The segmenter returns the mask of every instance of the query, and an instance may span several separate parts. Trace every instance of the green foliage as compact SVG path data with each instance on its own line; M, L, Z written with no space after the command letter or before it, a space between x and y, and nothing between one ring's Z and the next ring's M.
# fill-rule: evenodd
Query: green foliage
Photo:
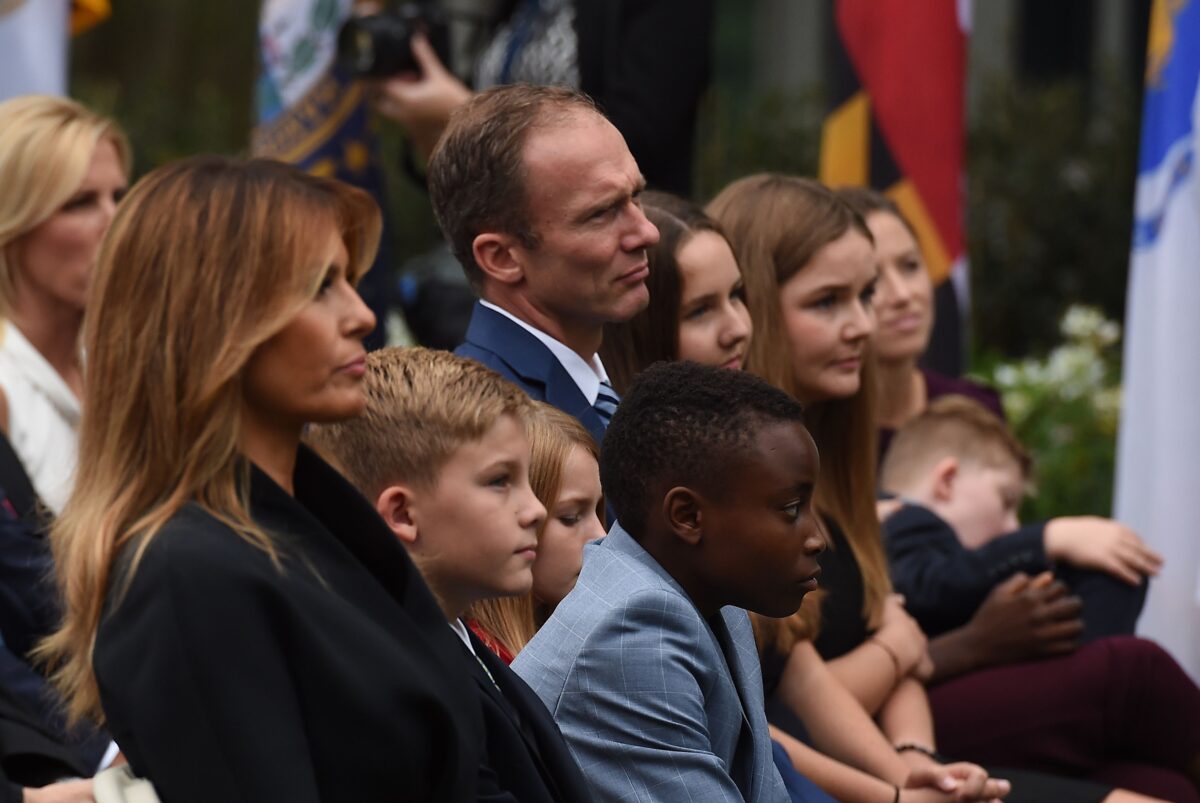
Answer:
M236 0L208 0L202 3L164 3L159 0L123 0L113 3L113 17L72 42L71 94L83 102L116 118L129 133L134 149L136 176L162 163L197 153L238 153L246 150L252 118L252 95L256 53L257 4Z
M768 171L804 175L816 175L820 142L821 104L816 91L804 92L765 91L748 96L730 87L718 86L710 92L701 111L698 135L695 180L697 198L706 201L735 179L758 172ZM746 121L764 121L748 125Z
M983 95L980 117L968 136L968 242L972 275L974 334L980 350L1014 356L1048 348L1056 341L1055 322L1070 303L1092 304L1118 319L1123 313L1130 241L1137 144L1137 104L1130 84L1109 80L1098 94L1105 102L1090 102L1084 85L1077 81L1029 87L1009 81L995 81Z
M1115 444L1121 399L1119 351L1120 327L1096 308L1078 305L1070 307L1060 322L1059 331L1065 340L1042 358L1028 358L1014 362L993 361L980 378L1000 389L1012 430L1033 456L1036 493L1027 500L1021 515L1024 520L1043 520L1062 515L1110 515Z

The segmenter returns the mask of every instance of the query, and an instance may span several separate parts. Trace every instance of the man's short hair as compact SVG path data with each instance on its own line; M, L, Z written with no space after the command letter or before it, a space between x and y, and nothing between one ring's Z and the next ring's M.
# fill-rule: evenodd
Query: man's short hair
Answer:
M947 457L953 457L964 463L994 467L1016 464L1024 480L1028 481L1032 468L1031 456L999 417L976 401L962 395L947 395L932 401L924 411L898 430L893 439L881 466L880 485L886 491L897 492L924 477L940 461Z
M443 351L420 348L384 348L368 354L364 382L367 405L362 415L339 422L310 426L304 439L334 465L371 501L392 484L403 483L429 488L436 484L440 471L459 447L482 438L501 417L509 414L524 423L533 412L533 402L520 389L481 363Z
M712 493L727 480L730 464L751 448L762 425L779 422L804 422L804 409L794 398L749 373L684 362L660 362L650 367L637 376L615 413L602 443L600 466L602 487L622 526L638 540L655 500L653 496L671 487L682 486Z
M539 241L530 221L525 187L524 150L531 129L565 123L578 113L600 114L590 97L568 88L517 84L491 88L479 93L454 112L429 161L427 180L432 206L439 225L472 285L478 289L484 276L473 255L473 242L480 233L491 231L513 235L527 248L536 248Z

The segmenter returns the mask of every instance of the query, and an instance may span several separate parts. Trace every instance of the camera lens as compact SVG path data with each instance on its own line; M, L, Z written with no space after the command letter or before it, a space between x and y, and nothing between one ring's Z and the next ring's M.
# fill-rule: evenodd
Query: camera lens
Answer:
M364 77L385 77L408 71L417 71L418 67L411 53L411 39L413 28L408 18L390 12L348 19L339 32L337 46L339 64L353 75Z

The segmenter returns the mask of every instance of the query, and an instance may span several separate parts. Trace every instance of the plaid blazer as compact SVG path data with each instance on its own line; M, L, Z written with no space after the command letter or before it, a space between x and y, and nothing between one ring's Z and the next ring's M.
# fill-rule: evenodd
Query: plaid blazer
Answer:
M583 567L576 586L511 666L533 688L554 716L598 801L788 801L789 797L774 763L765 713L760 667L747 612L727 606L711 627L677 583L618 523L606 538L585 548Z

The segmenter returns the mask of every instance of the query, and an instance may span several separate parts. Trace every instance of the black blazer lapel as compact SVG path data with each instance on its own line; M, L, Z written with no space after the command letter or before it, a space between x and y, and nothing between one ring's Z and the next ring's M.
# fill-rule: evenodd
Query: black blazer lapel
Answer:
M586 801L591 798L587 785L556 724L545 706L528 685L475 636L470 634L479 661L472 660L479 670L474 673L478 683L493 700L500 700L502 708L520 735L550 792L559 801ZM482 669L486 666L491 678Z

